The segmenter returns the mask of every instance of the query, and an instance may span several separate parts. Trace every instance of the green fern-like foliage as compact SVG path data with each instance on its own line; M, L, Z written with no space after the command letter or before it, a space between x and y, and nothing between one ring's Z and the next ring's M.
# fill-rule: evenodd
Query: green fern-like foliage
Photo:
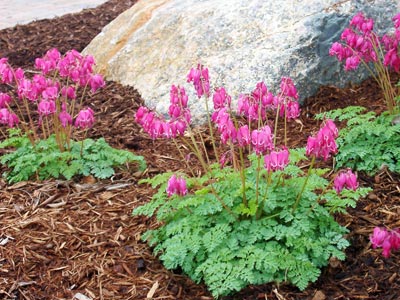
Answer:
M341 130L337 140L339 151L336 157L336 168L347 167L372 174L384 166L387 166L389 170L400 173L400 124L392 124L392 116L385 114L378 116L373 112L362 113L366 108L351 106L344 109L339 109L317 115L317 119L328 118L335 119L341 121L346 121L347 126Z
M7 173L3 174L10 183L18 182L35 178L42 180L50 178L61 178L70 179L76 175L92 175L97 178L104 179L114 175L114 168L129 162L136 162L141 170L146 169L146 164L144 158L127 151L115 149L108 145L103 138L97 140L87 139L80 142L76 142L72 141L70 151L61 152L58 146L54 134L45 140L40 140L33 147L26 135L22 135L17 131L12 131L9 138L0 143L0 148L13 148L14 150L1 156L0 162L8 167Z
M334 192L324 196L316 193L327 188L329 181L322 177L328 170L318 169L313 171L302 194L298 208L293 212L293 206L305 180L305 172L295 164L305 159L305 148L291 150L291 162L283 171L272 172L269 185L259 184L259 194L263 197L264 203L261 216L257 217L254 200L256 193L256 157L249 157L253 164L246 169L246 194L248 201L248 206L243 205L243 191L240 177L237 172L230 168L221 169L214 165L212 171L204 177L187 180L191 193L183 197L176 196L168 197L165 191L170 174L161 174L151 179L141 181L159 189L149 203L135 209L133 215L155 216L162 226L144 233L143 239L148 241L167 269L175 269L179 268L196 282L204 282L215 297L226 295L238 291L251 284L260 284L270 282L289 282L304 290L310 282L314 282L320 274L320 269L327 265L330 257L345 259L343 251L349 244L343 237L347 230L336 222L330 213L337 212L344 212L347 206L354 206L356 199L367 194L369 189L363 188L356 191L347 190L339 196ZM264 183L267 176L266 170L262 170L261 176ZM229 210L223 208L225 204Z

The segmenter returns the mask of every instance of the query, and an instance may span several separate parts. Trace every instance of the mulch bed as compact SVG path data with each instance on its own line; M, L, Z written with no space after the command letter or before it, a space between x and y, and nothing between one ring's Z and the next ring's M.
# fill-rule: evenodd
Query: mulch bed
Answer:
M153 141L134 123L134 113L143 102L138 92L132 87L123 86L115 82L107 82L107 86L96 94L87 104L95 109L97 122L88 135L93 138L104 137L113 147L132 150L139 155L143 155L148 163L148 170L143 174L139 174L133 165L119 171L112 179L95 181L91 178L77 178L70 180L31 181L10 185L2 179L0 185L0 299L71 299L79 293L93 299L213 299L205 286L196 284L185 276L166 270L147 245L140 240L141 234L147 229L158 225L151 219L130 216L133 208L148 201L154 192L147 186L138 184L139 176L151 176L157 173L185 168L173 144L165 140ZM340 222L350 228L349 238L351 245L347 250L347 261L332 263L322 270L322 276L303 292L289 285L266 284L259 286L251 286L227 299L311 299L315 300L332 299L398 299L400 294L399 253L395 253L388 259L383 259L379 250L372 250L369 241L369 235L375 226L384 225L392 228L400 226L400 176L383 169L375 177L359 174L362 185L372 187L373 191L367 198L359 201L357 208L349 210L349 214L340 217ZM73 48L80 51L113 19L137 1L111 0L101 6L50 20L42 20L0 31L0 57L8 57L11 65L32 69L34 58L41 56L50 48L57 47L62 53ZM359 85L343 89L324 87L313 97L305 101L300 120L305 127L298 134L299 124L291 123L290 146L304 146L308 135L317 129L318 122L312 119L316 113L349 105L362 105L379 112L384 109L382 96L374 81L368 80Z

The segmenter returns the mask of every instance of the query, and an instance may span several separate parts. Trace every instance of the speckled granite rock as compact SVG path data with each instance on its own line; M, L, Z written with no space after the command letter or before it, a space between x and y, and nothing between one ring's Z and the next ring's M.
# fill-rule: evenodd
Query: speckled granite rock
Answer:
M353 15L360 11L374 18L378 28L392 27L391 17L399 10L398 0L309 0L305 1L241 0L142 0L111 23L97 36L85 50L95 56L99 69L108 79L135 86L144 98L148 106L155 108L161 112L166 112L169 101L168 95L171 84L184 85L189 92L194 90L186 83L186 76L190 68L200 62L209 68L212 86L224 86L233 99L237 99L239 93L250 92L259 81L264 81L271 90L278 86L282 76L289 76L293 78L302 99L315 93L320 85L332 85L343 86L350 81L358 82L366 75L359 72L345 73L341 65L333 58L327 55L331 44L337 40ZM197 120L201 120L204 113L204 105L193 96L191 104L192 112Z

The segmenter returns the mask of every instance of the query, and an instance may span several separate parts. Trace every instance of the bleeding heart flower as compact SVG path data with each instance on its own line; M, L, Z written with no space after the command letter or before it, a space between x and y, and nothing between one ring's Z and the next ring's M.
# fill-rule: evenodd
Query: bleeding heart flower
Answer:
M85 129L89 128L93 126L95 120L94 117L94 113L92 109L90 108L86 108L88 109L84 109L79 112L77 117L75 121L75 125L76 127Z

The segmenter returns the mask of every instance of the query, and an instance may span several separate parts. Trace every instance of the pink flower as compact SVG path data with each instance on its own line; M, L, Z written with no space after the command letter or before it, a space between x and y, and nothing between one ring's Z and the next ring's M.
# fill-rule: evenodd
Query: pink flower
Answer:
M188 103L188 97L184 88L185 87L183 87L172 85L170 91L170 102L171 104L179 106L181 108L186 108Z
M398 47L395 47L386 52L384 59L384 65L386 66L390 66L397 72L399 72L400 70L400 57L398 51Z
M353 190L355 190L358 188L357 175L353 173L349 168L347 171L339 173L334 180L334 188L338 194L345 188Z
M298 95L297 90L291 78L287 77L282 77L280 87L282 96L298 99Z
M62 111L61 113L60 111L59 118L60 122L63 128L66 128L67 126L72 124L72 119L71 115L67 112L66 111Z
M66 128L68 126L72 124L72 118L70 114L67 111L66 103L62 103L62 110L59 114L58 117L61 124L63 128Z
M25 73L24 75L24 70L21 68L17 68L14 73L15 73L15 78L17 82L18 82L23 79L24 79Z
M225 107L221 109L214 112L211 117L212 122L216 123L219 128L220 124L224 124L230 116L229 115L227 112L227 108Z
M8 127L12 128L19 123L19 120L16 114L12 113L6 108L2 108L1 110L0 108L0 124L7 125L8 125Z
M171 118L175 119L179 118L182 114L182 112L181 107L175 104L171 104L169 107L168 113Z
M173 135L173 137L181 135L184 135L184 133L187 127L187 123L181 120L179 120L171 124L171 127ZM173 124L173 128L172 126Z
M355 55L347 58L346 59L345 66L345 70L348 71L357 69L361 61L360 60L359 56Z
M375 227L373 231L373 233L370 237L370 240L374 249L378 247L382 247L383 243L389 236L389 234L386 229L378 227Z
M267 96L268 91L267 87L264 82L259 82L256 84L256 88L253 91L251 95L258 103L263 101L262 100L262 99Z
M138 124L142 125L143 129L148 133L150 132L153 122L157 119L156 114L152 111L148 111L148 112L144 114L140 123Z
M12 101L11 96L8 95L8 94L0 92L0 108L4 108L8 106L11 102Z
M55 113L56 111L56 105L54 100L43 100L39 103L38 107L38 111L39 115L44 116L50 115Z
M163 128L163 123L159 118L155 118L151 124L151 125L148 132L150 136L154 139L160 138L160 137L164 135L164 130L163 132L164 126Z
M314 156L318 158L322 158L326 161L331 154L337 154L337 147L335 139L337 136L337 129L332 120L326 120L324 125L319 131L315 137L309 137L307 142L306 151L306 156Z
M256 87L251 94L251 97L256 104L262 108L261 113L264 120L265 117L265 110L271 106L273 102L273 97L274 97L272 93L268 91L267 87L264 82L260 82L258 83L257 83Z
M383 257L388 258L390 257L392 246L391 248L390 238L386 238L383 242L382 245L382 249L383 249L382 253Z
M94 117L94 113L92 109L90 108L86 108L88 109L84 109L79 112L77 117L75 121L75 126L79 128L89 128L93 126L95 120Z
M300 107L298 102L296 101L290 101L287 103L286 110L286 118L289 119L295 119L299 117L300 115Z
M8 64L8 59L6 58L0 58L0 76L1 82L7 84L11 84L13 81L13 74L12 69Z
M341 61L348 58L348 57L352 55L352 51L348 48L337 42L333 43L329 51L329 55L332 56L336 56L339 61Z
M43 74L47 74L51 71L55 70L57 66L59 59L60 61L61 56L60 52L55 48L48 50L45 55L41 58L36 58L35 61L35 68L41 70Z
M250 144L250 132L248 126L249 125L242 125L237 131L237 138L238 144L240 147L244 147Z
M223 169L226 164L232 161L232 158L231 151L226 151L228 152L224 152L221 156L219 161L220 169Z
M338 137L339 132L335 124L332 119L328 119L326 120L325 121L325 127L327 127L330 131L332 135L335 139Z
M394 19L392 19L394 23L395 28L399 28L400 26L400 13L399 13L394 17L392 18Z
M36 85L32 83L33 82L27 79L22 79L17 85L17 92L18 96L20 99L25 98L31 101L38 101L39 91Z
M103 77L99 74L94 74L96 75L92 75L89 80L89 84L91 88L91 92L93 93L97 91L100 87L101 88L105 86L105 83Z
M362 12L358 12L353 18L349 24L363 33L368 33L372 31L373 29L374 23L372 19L366 19Z
M93 66L95 65L95 61L93 56L91 55L85 55L87 56L83 56L81 62L81 66L82 70L83 70L88 73L93 73Z
M42 98L46 100L55 100L58 96L58 87L56 86L48 86L42 93Z
M74 87L72 86L64 86L61 90L61 92L62 96L68 99L72 100L76 99L76 92Z
M237 133L236 129L233 122L229 117L224 124L222 124L218 127L221 134L221 140L223 144L225 144L229 141L233 143L236 141Z
M169 197L170 197L175 194L181 196L182 196L186 195L188 191L187 189L186 182L184 178L181 178L177 177L174 173L168 181L166 191Z
M214 109L217 110L222 108L226 106L230 107L231 101L231 97L227 94L225 89L222 87L216 89L213 95L213 99Z
M382 254L385 258L389 258L391 254L391 250L395 250L395 251L400 249L400 229L398 228L388 231L385 228L375 227L373 231L373 233L370 237L370 240L374 249L380 247L383 249Z
M32 85L37 89L37 93L40 94L49 86L55 85L50 81L52 80L45 79L47 78L42 75L38 74L35 74L32 80ZM22 81L24 79L23 77Z
M251 134L251 140L254 150L258 156L267 150L272 150L273 148L273 135L271 132L271 128L267 125L265 125L265 126L257 130L253 130Z
M271 153L265 156L264 157L264 167L269 171L283 170L287 165L289 162L289 151L285 148L279 152L275 151L271 151Z
M195 88L197 93L198 97L201 98L201 96L205 94L208 98L209 97L209 93L210 87L208 70L207 68L203 68L203 65L199 64L198 64L197 68L192 68L187 76L187 82L193 82Z
M247 113L247 118L252 121L257 121L258 119L259 114L258 111L258 107L257 103L254 103L250 105Z
M242 94L240 95L239 96L237 108L237 112L239 115L243 115L247 117L248 115L248 111L250 107L250 97L247 95Z
M391 230L391 234L389 240L391 244L392 249L397 251L398 250L400 249L400 230L399 228Z

